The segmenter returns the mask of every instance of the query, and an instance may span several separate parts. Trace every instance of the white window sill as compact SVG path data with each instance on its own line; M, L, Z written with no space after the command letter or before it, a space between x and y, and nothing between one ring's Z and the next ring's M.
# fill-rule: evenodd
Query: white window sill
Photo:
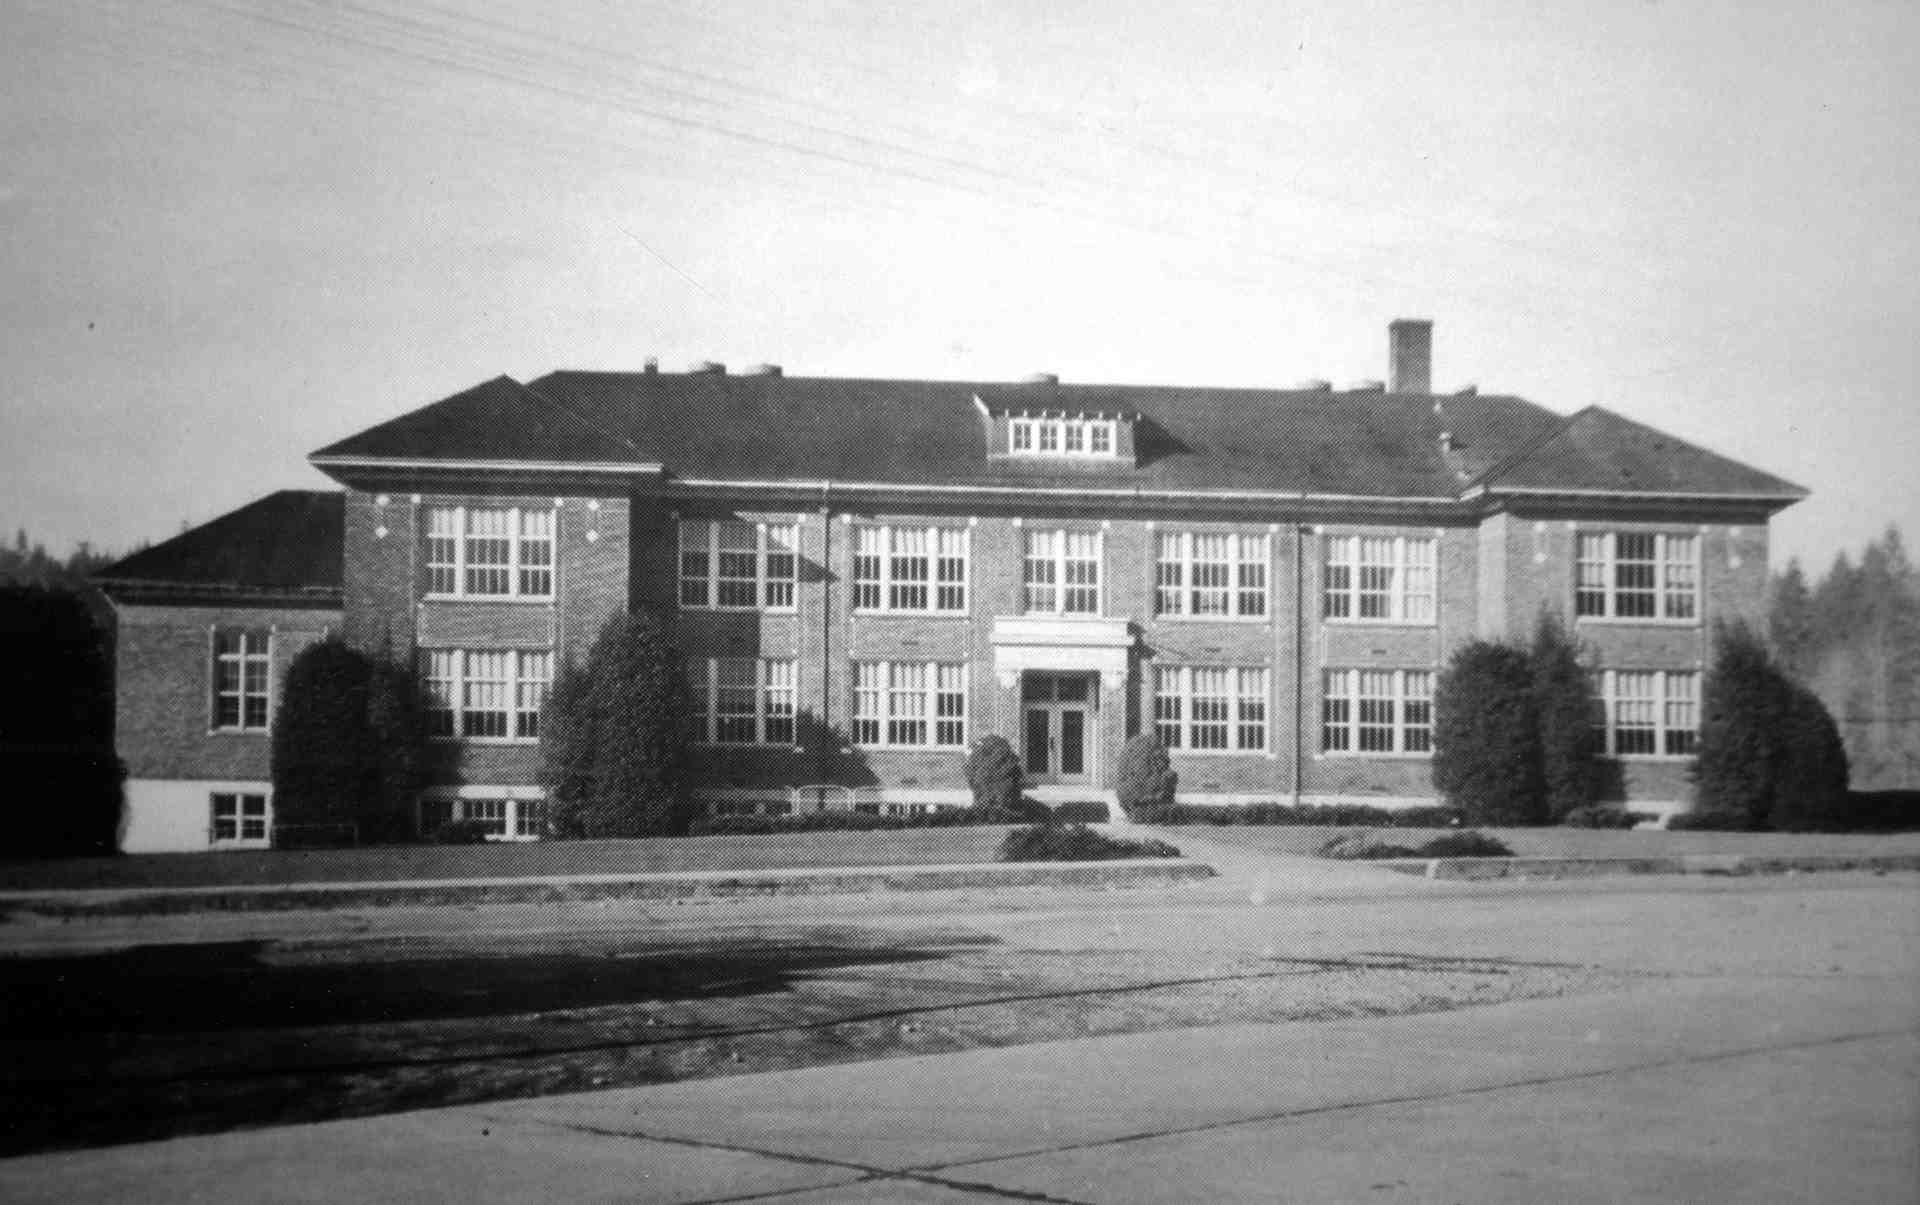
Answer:
M1257 626L1269 624L1272 617L1266 614L1245 616L1190 615L1180 614L1160 614L1152 617L1152 622L1185 625L1223 624L1241 626Z
M777 742L729 742L702 740L694 740L691 744L695 749L703 751L721 751L747 749L772 750L797 753L803 751L803 747L797 744Z
M482 746L512 746L533 747L539 744L538 737L492 737L449 735L437 735L429 737L430 742L440 744L462 744Z
M1359 618L1340 618L1324 617L1321 622L1328 627L1378 628L1399 627L1421 629L1431 629L1437 627L1437 618L1421 619Z
M857 752L918 753L965 753L967 747L963 745L877 745L857 744L852 747Z
M964 609L957 610L947 609L933 610L852 608L851 615L861 618L892 619L967 619L971 613Z
M797 606L762 607L758 606L719 606L681 603L679 609L684 612L696 612L738 614L750 614L754 613L791 615L797 613Z
M1204 749L1166 748L1169 758L1187 757L1211 759L1218 758L1267 758L1273 756L1267 749Z
M1313 755L1313 760L1347 761L1362 760L1425 761L1432 759L1432 751L1420 752L1356 751L1322 751Z
M557 600L555 595L461 594L427 593L423 597L422 602L445 603L500 603L533 606L554 604Z
M1609 760L1622 762L1680 764L1694 760L1697 754L1601 754L1601 756Z
M1638 626L1676 628L1697 628L1701 626L1701 618L1625 617L1599 616L1576 616L1575 623L1605 626L1633 627Z
M270 725L260 727L223 727L209 728L206 733L210 737L263 737L268 735L270 731Z

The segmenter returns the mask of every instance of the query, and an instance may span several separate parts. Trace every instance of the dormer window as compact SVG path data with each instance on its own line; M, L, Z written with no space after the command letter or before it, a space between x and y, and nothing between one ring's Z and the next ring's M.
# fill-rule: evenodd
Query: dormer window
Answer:
M1018 415L1008 419L1009 453L1013 455L1110 458L1118 454L1118 421L1112 417L1079 415L1037 416Z

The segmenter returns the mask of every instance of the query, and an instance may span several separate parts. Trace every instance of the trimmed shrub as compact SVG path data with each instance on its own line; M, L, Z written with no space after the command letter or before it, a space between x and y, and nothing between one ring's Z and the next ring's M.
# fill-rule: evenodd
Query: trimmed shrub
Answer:
M1117 771L1117 796L1120 806L1131 819L1144 820L1156 811L1174 806L1177 778L1165 749L1153 734L1143 732L1129 739L1122 748Z
M487 822L475 820L451 820L435 828L428 838L435 844L448 845L474 845L486 843L490 832Z
M1111 809L1104 801L1069 801L1052 808L1048 819L1054 823L1107 823L1112 820Z
M591 837L632 837L685 833L691 818L680 783L685 754L687 694L677 650L660 624L648 614L611 615L598 634L578 678L551 693L541 721L553 739L542 741L541 781L549 791L549 820L556 835Z
M361 844L409 836L414 802L424 782L427 732L425 707L414 676L384 656L376 659L332 636L302 650L288 666L272 731L270 757L276 822L286 825L355 826Z
M1010 743L1002 736L994 734L981 738L970 751L965 766L965 774L975 808L1011 810L1019 804L1023 782L1022 766Z
M832 831L880 831L1027 824L1033 819L1023 812L998 809L950 808L909 816L885 816L859 812L841 811L808 812L790 815L737 815L693 818L689 828L689 836L765 835L788 833Z
M1747 819L1742 813L1693 811L1670 816L1666 826L1669 831L1753 831Z
M1416 849L1419 857L1511 857L1513 851L1498 839L1476 831L1443 834L1428 841Z
M1582 663L1579 648L1566 629L1557 612L1543 609L1539 615L1529 655L1546 818L1556 821L1577 810L1592 807L1600 794L1601 706L1594 697L1586 668Z
M1017 828L1007 834L1000 851L1000 860L1012 862L1029 861L1092 861L1137 858L1168 858L1180 856L1176 848L1156 840L1115 838L1078 824L1056 826L1052 825Z
M1590 829L1630 829L1643 822L1650 822L1656 818L1653 814L1630 811L1621 806L1596 804L1573 809L1560 817L1560 824L1566 827Z
M1337 836L1324 843L1317 852L1320 857L1345 860L1365 860L1426 857L1510 857L1513 851L1497 839L1475 831L1441 834L1418 846L1411 847L1382 840L1372 833L1362 832Z
M1849 791L1849 764L1839 728L1824 704L1811 690L1790 681L1784 711L1786 725L1781 762L1768 823L1773 829L1785 831L1832 831L1853 827L1857 820Z
M1448 804L1459 809L1469 824L1520 825L1542 823L1547 816L1533 675L1528 654L1514 647L1487 641L1472 641L1456 651L1436 686L1433 773L1434 783Z

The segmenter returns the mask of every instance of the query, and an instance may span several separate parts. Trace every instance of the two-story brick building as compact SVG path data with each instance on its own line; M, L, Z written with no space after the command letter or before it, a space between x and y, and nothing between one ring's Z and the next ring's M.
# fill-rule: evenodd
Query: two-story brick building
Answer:
M1045 375L1017 383L788 378L778 370L554 374L524 384L500 377L321 449L311 462L345 486L342 585L346 637L411 654L440 704L436 723L454 752L429 814L483 816L511 835L536 832L537 705L560 662L580 657L610 612L647 607L674 625L697 703L698 787L715 806L780 806L794 786L831 779L885 801L962 803L965 749L990 732L1011 740L1041 798L1110 797L1116 752L1130 733L1154 730L1172 752L1184 797L1219 801L1360 799L1387 804L1429 799L1433 680L1449 651L1472 636L1526 636L1542 607L1560 610L1591 651L1623 792L1640 807L1681 808L1712 619L1760 613L1770 515L1804 495L1801 488L1596 407L1565 417L1515 397L1432 392L1430 323L1405 321L1390 328L1391 381L1335 391L1073 385ZM822 731L847 752L826 762L802 735Z

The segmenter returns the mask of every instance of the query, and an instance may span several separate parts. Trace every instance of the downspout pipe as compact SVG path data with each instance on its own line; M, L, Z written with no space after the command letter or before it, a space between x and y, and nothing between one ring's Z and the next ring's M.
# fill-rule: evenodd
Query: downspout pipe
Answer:
M1305 717L1303 713L1304 697L1305 570L1304 561L1305 528L1295 523L1293 533L1294 586L1293 661L1293 720L1292 797L1296 807L1302 803Z

